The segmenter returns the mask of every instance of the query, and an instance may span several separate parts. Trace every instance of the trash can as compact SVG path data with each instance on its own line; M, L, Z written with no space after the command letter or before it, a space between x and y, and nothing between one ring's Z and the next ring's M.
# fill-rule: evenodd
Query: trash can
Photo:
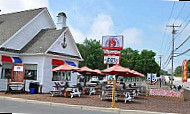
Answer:
M39 88L39 82L30 82L29 86L30 94L38 94Z

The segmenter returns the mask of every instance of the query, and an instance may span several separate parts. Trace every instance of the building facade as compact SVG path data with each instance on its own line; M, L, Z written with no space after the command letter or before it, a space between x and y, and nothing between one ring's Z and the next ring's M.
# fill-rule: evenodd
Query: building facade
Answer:
M29 91L29 83L32 81L38 81L42 86L42 92L48 92L52 90L53 82L55 80L67 80L71 86L77 84L77 78L76 73L68 72L69 73L56 72L52 72L51 69L55 67L65 63L69 64L73 66L78 66L79 61L82 61L82 58L77 48L76 44L68 26L66 26L66 16L63 12L58 14L58 28L57 28L48 11L47 8L40 8L38 9L28 10L14 13L4 14L0 15L0 66L1 64L0 71L0 91L3 91L7 89L7 76L11 75L10 73L12 69L12 65L15 63L23 63L26 68L25 74L26 84L26 91Z

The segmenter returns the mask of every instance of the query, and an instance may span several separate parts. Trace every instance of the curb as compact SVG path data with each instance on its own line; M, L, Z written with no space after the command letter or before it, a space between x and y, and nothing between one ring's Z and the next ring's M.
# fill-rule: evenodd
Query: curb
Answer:
M62 106L72 108L84 110L96 111L103 112L114 113L123 114L127 114L131 113L134 114L132 113L139 114L178 114L176 113L172 113L156 112L147 111L139 110L128 110L117 108L112 108L96 107L91 106L79 105L73 105L62 103L55 103L46 101L30 100L21 98L17 98L2 96L0 96L0 99L13 100L11 101L23 102L36 104L40 104L54 106L60 106L58 107Z

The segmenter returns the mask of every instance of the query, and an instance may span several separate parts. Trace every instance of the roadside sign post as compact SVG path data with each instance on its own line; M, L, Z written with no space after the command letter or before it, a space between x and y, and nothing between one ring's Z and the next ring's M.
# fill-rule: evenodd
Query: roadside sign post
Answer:
M115 93L116 83L116 79L113 78L113 82L112 95L112 103L111 108L116 108L115 101Z
M103 36L102 39L102 50L104 50L104 59L103 63L108 66L106 67L109 68L109 65L112 64L112 65L116 64L120 64L121 59L120 50L124 49L123 48L123 35L119 35L115 36ZM112 79L113 83L112 92L112 103L111 108L116 108L115 99L115 93L116 83L116 79Z

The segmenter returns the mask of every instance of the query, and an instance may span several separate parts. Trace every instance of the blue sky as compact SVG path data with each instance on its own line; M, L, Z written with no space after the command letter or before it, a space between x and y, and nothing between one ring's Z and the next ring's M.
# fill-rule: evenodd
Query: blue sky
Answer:
M165 27L167 23L172 24L176 18L185 2L175 2L175 6L173 12L169 21L168 20L174 1L152 0L26 0L5 0L7 1L0 0L1 4L0 7L2 7L6 10L3 12L19 11L21 10L34 8L44 6L48 7L50 13L55 21L56 23L56 15L62 11L66 13L67 17L67 24L70 28L75 39L77 43L82 43L85 38L90 38L100 40L103 35L124 35L124 47L130 47L134 49L141 50L145 49L152 50L158 55L162 54L164 63L167 57L171 50L171 29L167 29L165 37L164 38ZM184 7L181 13L175 22L175 24L179 24L184 23L181 28L186 24L190 17L186 21L185 19L190 13L190 3L187 2ZM180 35L175 42L177 47L190 33L190 26L188 26ZM175 59L175 66L182 64L182 59L188 59L190 56L186 55L176 58ZM190 42L189 40L182 48L178 50L180 52L184 51L190 47L188 45ZM170 68L170 64L166 69ZM156 57L157 62L159 57Z

